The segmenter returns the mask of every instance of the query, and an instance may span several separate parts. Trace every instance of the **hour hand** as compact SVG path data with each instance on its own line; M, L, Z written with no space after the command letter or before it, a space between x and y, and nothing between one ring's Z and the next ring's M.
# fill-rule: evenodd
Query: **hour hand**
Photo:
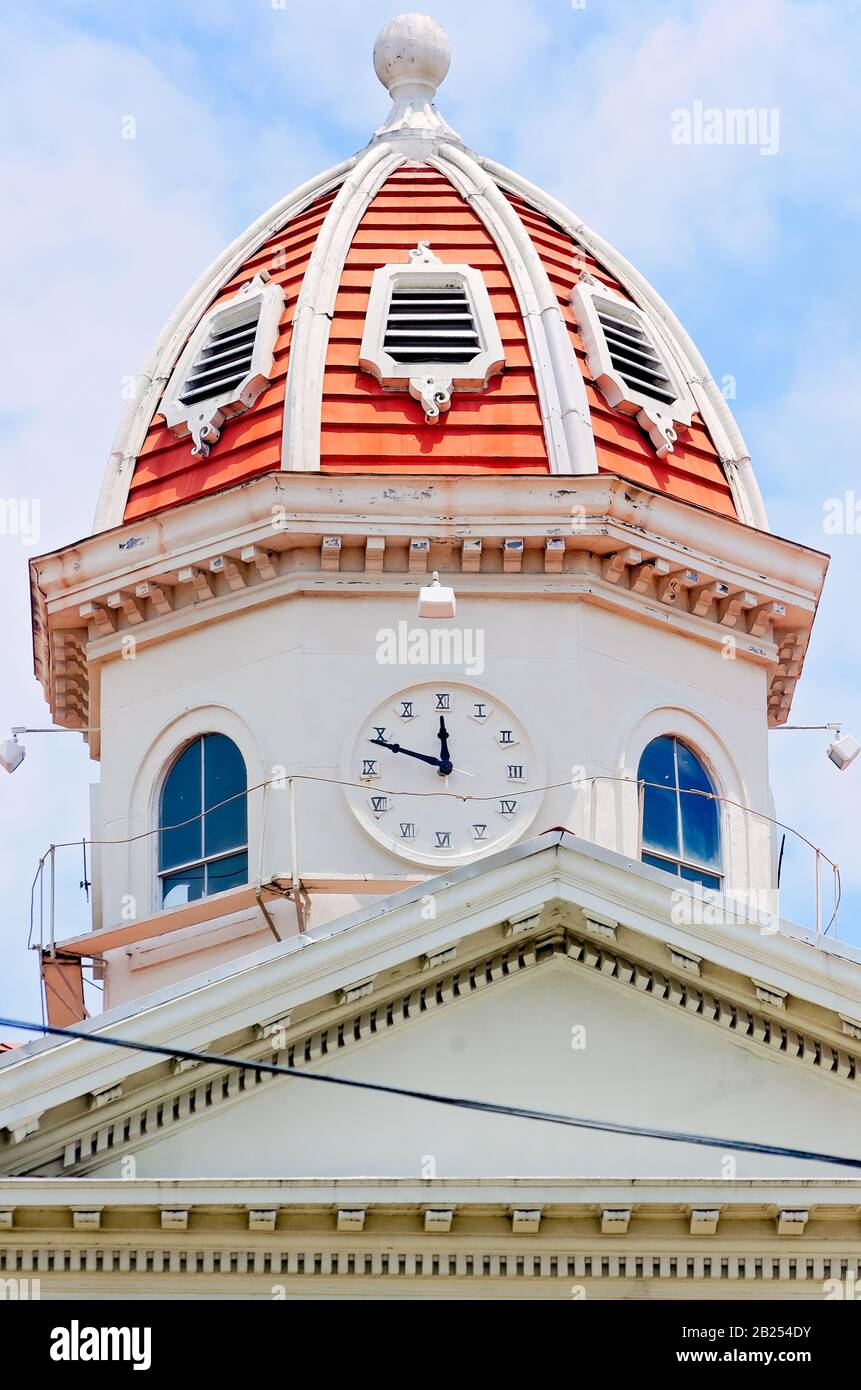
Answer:
M403 754L437 768L441 775L449 775L453 769L450 761L408 749L396 743L392 743L380 738L368 740L374 745L384 747L397 754Z

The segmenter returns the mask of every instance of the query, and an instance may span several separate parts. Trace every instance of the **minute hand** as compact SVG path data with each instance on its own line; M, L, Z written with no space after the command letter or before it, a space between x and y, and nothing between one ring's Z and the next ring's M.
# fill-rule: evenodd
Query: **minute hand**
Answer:
M397 754L403 754L440 769L446 769L450 772L452 768L450 762L406 748L396 743L392 743L379 739L369 740L373 745L384 747Z

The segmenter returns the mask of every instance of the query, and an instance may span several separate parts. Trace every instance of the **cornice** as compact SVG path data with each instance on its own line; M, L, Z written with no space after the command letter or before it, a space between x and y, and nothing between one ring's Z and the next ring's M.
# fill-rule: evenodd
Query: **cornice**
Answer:
M857 1280L859 1265L858 1184L777 1180L509 1179L349 1179L34 1181L0 1181L0 1271L6 1277L37 1275L49 1289L76 1287L83 1275L92 1288L120 1273L127 1293L189 1291L205 1282L213 1290L230 1278L240 1294L287 1277L282 1291L371 1289L375 1279L418 1290L458 1280L459 1290L474 1284L524 1289L542 1282L551 1296L574 1297L573 1281L588 1281L593 1298L601 1286L636 1296L654 1285L681 1285L692 1296L721 1296L719 1288L765 1283L775 1294L781 1285L795 1297L822 1297L825 1280Z
M35 663L57 722L74 729L98 726L93 669L133 634L136 642L163 640L175 631L297 593L359 597L366 592L401 592L431 568L461 575L463 591L523 596L538 592L611 606L714 644L734 640L737 656L770 666L769 720L784 723L801 668L827 564L824 555L604 475L537 479L333 478L282 472L85 540L31 561Z

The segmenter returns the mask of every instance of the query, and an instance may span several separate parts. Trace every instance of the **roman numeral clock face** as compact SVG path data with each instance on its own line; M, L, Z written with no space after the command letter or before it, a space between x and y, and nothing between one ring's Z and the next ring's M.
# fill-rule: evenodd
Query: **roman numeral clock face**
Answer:
M347 789L348 800L362 827L388 850L415 863L440 866L464 863L509 845L523 834L538 812L543 794L526 792L543 784L545 770L523 721L502 702L477 688L444 679L405 688L381 703L361 725L348 758L345 780L358 784Z

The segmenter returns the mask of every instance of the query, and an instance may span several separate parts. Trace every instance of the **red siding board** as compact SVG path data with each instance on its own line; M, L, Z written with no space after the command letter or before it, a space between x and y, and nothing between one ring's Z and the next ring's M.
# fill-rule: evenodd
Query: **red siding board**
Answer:
M194 457L190 437L179 439L164 425L163 418L157 414L150 426L132 478L125 514L127 521L232 485L239 481L280 467L284 396L295 305L320 226L336 194L330 191L270 238L212 299L214 304L232 296L253 274L265 267L285 291L285 302L276 347L272 381L249 413L224 424L221 438L206 461Z
M440 172L428 166L407 166L392 174L366 209L345 262L337 296L324 376L321 428L321 468L324 473L547 473L549 469L538 391L519 305L502 255L481 220ZM405 391L387 392L357 365L373 271L391 261L406 262L407 252L423 239L443 261L468 263L482 270L505 347L506 369L482 392L456 392L441 425L426 426L420 406ZM212 300L221 303L264 266L284 289L286 299L276 347L272 381L249 413L227 423L208 460L194 458L190 439L177 439L156 414L134 470L125 516L128 520L231 486L237 482L280 467L285 390L295 306L314 245L337 190L331 190L305 209L251 257ZM586 383L600 469L734 517L731 493L713 443L698 416L680 435L673 454L660 460L649 438L633 418L611 408L589 377L583 344L568 299L583 263L606 285L625 295L613 276L548 217L516 196L509 195L541 258L560 303Z
M611 408L589 375L584 347L568 299L584 262L596 277L625 298L631 297L612 275L549 218L513 194L508 197L527 228L561 304L586 383L600 472L612 472L641 484L733 517L737 516L729 484L712 440L699 416L695 415L689 428L681 427L673 453L659 458L651 440L632 417Z
M429 168L408 168L391 175L366 210L344 266L330 342L324 386L321 464L324 471L465 472L504 471L545 473L549 471L537 389L520 312L510 277L498 248L479 217L441 173ZM406 263L406 252L424 239L443 261L468 263L483 270L506 353L506 371L481 392L455 392L450 409L438 426L426 426L421 408L405 391L385 392L371 376L359 370L358 359L373 270L394 260Z

